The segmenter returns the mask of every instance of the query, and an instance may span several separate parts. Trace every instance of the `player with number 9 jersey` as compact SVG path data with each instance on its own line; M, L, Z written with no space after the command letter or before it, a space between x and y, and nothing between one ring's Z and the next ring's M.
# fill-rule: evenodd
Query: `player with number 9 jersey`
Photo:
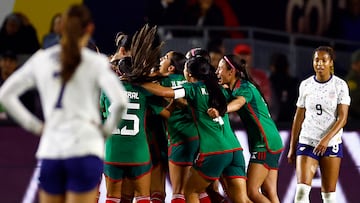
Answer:
M305 118L303 122L299 137L299 143L306 144L315 147L328 130L335 122L337 118L336 110L338 104L343 104L350 105L349 89L345 81L334 75L326 82L320 82L316 80L315 76L312 76L301 82L299 89L299 97L296 105L301 108L305 108ZM344 129L340 129L330 140L328 146L336 145L342 143L341 135Z

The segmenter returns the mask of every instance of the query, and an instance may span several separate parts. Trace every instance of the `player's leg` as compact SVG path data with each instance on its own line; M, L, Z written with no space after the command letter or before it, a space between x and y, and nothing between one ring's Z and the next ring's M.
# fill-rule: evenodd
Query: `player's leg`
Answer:
M335 145L327 148L327 149L323 157L320 158L319 162L321 173L321 179L322 185L321 189L323 202L326 203L332 203L336 202L336 185L338 180L339 174L340 169L341 159L343 156L342 148L342 144L338 144L340 145Z
M120 202L121 197L122 193L121 194L124 172L124 168L117 166L108 164L104 164L104 171L106 187L106 203L116 203Z
M121 185L121 199L120 203L131 203L133 202L134 192L134 187L129 179L125 178L124 178Z
M158 163L152 170L151 175L151 184L150 189L151 199L152 203L164 203L165 197L165 190L166 174L166 170L163 165L162 163Z
M268 175L265 180L261 188L262 193L273 203L280 203L280 201L277 194L277 190L278 174L278 170L276 169L270 169Z
M308 203L309 201L309 195L311 190L311 186L313 178L319 165L319 156L314 154L313 151L314 147L308 145L302 144L298 144L296 154L297 155L296 160L296 166L297 184L295 196L295 203Z
M248 198L247 191L247 186L246 179L244 178L226 178L226 182L228 186L227 194L233 203L249 203L252 201Z
M226 185L226 188L227 194L230 199L233 203L250 203L251 201L248 196L247 191L246 165L244 157L242 151L234 151L233 154L232 152L233 156L231 163L224 169L222 178L223 176L224 185Z
M198 199L202 199L207 198L204 196L200 196L200 194L204 194L206 189L210 184L213 181L207 180L200 175L198 171L193 168L191 168L190 176L185 189L185 194L186 202L189 203L197 203L202 202Z
M94 199L95 201L98 190L96 186L93 190L86 192L79 193L75 192L67 192L66 197L66 203L85 203L94 202Z
M208 195L212 202L218 202L225 203L227 202L226 198L219 193L220 181L221 180L216 180L210 184L206 189L206 191ZM223 183L225 183L225 181L221 181L222 186L224 189L225 192L225 187ZM222 177L219 178L222 179Z
M136 203L150 203L150 196L151 176L152 165L150 162L149 164L138 166L131 167L131 169L128 177L134 187L134 198Z
M247 186L248 195L251 200L255 202L270 203L270 200L262 193L260 189L268 175L269 171L263 164L251 162L249 163L247 177L248 177Z
M192 165L198 151L199 143L199 139L189 140L185 141L181 144L173 145L169 148L169 174L173 192L172 197L172 203L185 203L185 189L188 179L190 175L190 169ZM192 131L189 131L188 134L192 133Z
M299 155L301 156L297 156L296 161L297 186L296 188L295 199L295 203L308 203L309 201L309 196L311 188L312 180L315 174L318 167L318 160L315 159L309 156Z
M64 203L65 201L65 194L62 194L56 195L48 193L45 191L41 189L39 191L39 199L40 203Z
M170 179L172 187L173 192L172 197L172 203L185 203L185 186L187 182L190 172L190 170L191 166L187 166L175 165L174 163L170 162L169 163L169 169Z
M280 201L278 197L277 191L278 173L278 165L281 153L274 154L269 152L266 152L265 159L265 165L268 169L268 175L265 179L263 185L262 183L261 189L262 193L273 203L279 203Z

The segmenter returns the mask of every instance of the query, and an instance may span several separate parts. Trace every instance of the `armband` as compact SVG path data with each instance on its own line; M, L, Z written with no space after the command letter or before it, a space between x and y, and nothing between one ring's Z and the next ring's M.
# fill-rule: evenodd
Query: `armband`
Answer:
M175 87L173 88L174 92L174 99L176 99L185 97L185 91L183 87Z

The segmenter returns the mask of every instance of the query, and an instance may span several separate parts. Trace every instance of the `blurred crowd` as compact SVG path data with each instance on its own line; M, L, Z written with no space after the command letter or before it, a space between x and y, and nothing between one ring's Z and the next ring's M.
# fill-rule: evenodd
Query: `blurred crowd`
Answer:
M273 118L278 123L290 123L294 114L296 99L298 94L299 78L295 75L291 75L289 70L292 63L284 53L271 53L268 67L253 67L253 51L251 45L247 44L240 44L234 45L234 50L225 50L223 39L236 36L241 38L241 33L234 33L222 31L214 31L210 32L209 41L206 48L212 59L213 66L217 66L219 60L227 53L237 54L247 61L247 67L250 74L260 87L267 102ZM49 21L49 32L44 36L37 36L36 28L32 24L26 15L19 12L15 12L8 15L3 22L0 29L0 85L22 64L27 57L34 53L40 48L47 48L58 43L60 39L61 35L60 25L61 21L61 16L58 12ZM221 1L211 0L148 0L145 9L145 22L155 25L181 25L204 26L238 26L240 23L229 16L229 8L225 7L221 7ZM341 18L336 23L337 33L328 34L332 36L360 42L360 0L349 0L347 3L347 8ZM360 120L360 92L359 88L360 76L360 49L354 51L349 60L351 65L348 69L344 76L348 83L352 100L350 108L350 119L355 120ZM27 95L24 95L23 100L32 111L37 111L39 115L42 112L37 109L39 103L36 92L31 92ZM200 36L197 31L181 30L166 34L181 37L189 37ZM7 117L0 105L0 119L7 119Z

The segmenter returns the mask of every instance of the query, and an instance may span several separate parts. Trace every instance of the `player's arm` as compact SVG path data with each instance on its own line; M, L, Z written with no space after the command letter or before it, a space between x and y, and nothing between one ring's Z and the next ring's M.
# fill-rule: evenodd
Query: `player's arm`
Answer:
M162 111L158 114L164 118L168 119L171 115L171 114L176 108L176 104L174 103L176 103L172 98L172 101L171 99L169 103L164 109L163 107Z
M300 129L301 131L301 126L305 118L305 108L297 107L297 109L294 117L292 126L291 133L290 145L288 155L288 162L290 163L294 163L295 161L295 155L296 147L299 139Z
M28 90L35 88L35 78L33 72L34 62L36 59L36 57L40 51L39 51L26 62L21 68L16 71L5 81L0 90L0 103L6 110L13 119L19 123L22 127L36 135L41 135L43 127L43 122L39 119L33 114L21 103L20 98L21 95Z
M228 103L227 108L227 113L239 111L238 110L245 105L246 101L245 97L241 96L238 96L230 102Z
M170 87L165 87L155 83L145 83L141 85L143 88L155 95L163 97L174 98L176 95L175 90Z
M349 105L345 104L338 104L337 107L337 112L338 114L337 119L333 126L331 128L320 141L313 151L316 154L323 155L325 152L328 146L329 141L338 133L340 129L342 129L345 125L347 121Z

